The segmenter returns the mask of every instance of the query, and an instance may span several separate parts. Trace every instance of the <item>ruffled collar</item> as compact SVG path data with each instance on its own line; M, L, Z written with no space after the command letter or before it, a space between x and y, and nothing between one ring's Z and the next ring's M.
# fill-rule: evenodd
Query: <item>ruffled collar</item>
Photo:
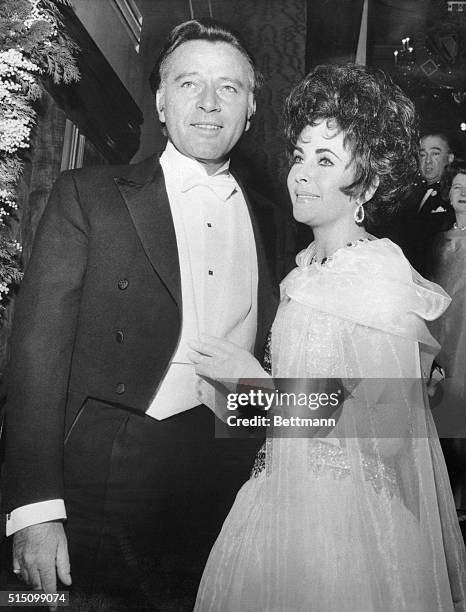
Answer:
M314 251L312 244L297 256L298 265L284 280L281 285L282 298L286 298L326 313L370 327L411 339L438 350L438 345L427 330L424 321L436 319L445 311L451 300L442 288L420 276L410 265L399 247L388 239L384 238L362 242L354 247L341 247L326 264L310 264Z

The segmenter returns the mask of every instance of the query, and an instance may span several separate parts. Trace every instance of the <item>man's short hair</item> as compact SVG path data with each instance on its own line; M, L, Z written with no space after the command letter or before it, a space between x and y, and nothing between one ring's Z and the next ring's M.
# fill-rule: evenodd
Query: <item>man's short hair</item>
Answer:
M263 84L263 77L256 65L253 57L244 44L237 33L219 22L212 19L204 18L206 19L192 20L183 23L177 26L171 31L150 75L149 80L150 86L152 91L155 96L164 78L167 65L170 56L177 48L188 41L203 40L214 43L221 42L229 44L235 48L243 55L250 65L253 75L251 86L255 93Z
M431 132L421 133L420 142L424 139L428 137L436 137L441 139L447 145L448 153L452 153L452 146L451 141L449 137L446 133L439 131L435 131Z

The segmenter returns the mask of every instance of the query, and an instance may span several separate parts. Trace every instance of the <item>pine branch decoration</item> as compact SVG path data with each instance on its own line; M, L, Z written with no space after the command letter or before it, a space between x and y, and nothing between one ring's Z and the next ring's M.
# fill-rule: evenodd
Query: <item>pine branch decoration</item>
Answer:
M71 6L68 0L1 0L0 5L0 323L5 309L7 295L11 286L19 282L21 278L20 261L21 245L15 240L10 228L9 219L14 215L17 208L17 187L22 171L21 152L30 146L31 131L36 117L33 104L42 94L43 89L39 77L44 74L50 75L55 84L68 83L79 80L80 76L75 57L79 50L67 33L61 18L59 4Z

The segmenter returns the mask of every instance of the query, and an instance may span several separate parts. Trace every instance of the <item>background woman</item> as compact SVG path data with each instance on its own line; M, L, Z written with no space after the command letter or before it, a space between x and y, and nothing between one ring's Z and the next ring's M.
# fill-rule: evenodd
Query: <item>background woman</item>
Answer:
M311 226L316 240L296 258L298 266L282 282L282 300L272 330L271 352L273 378L340 379L347 395L336 426L327 437L270 437L249 481L241 489L210 556L199 590L196 610L352 612L464 610L464 552L443 459L429 412L425 410L420 372L428 371L438 346L424 323L441 315L450 300L442 290L414 272L398 247L386 239L375 240L364 230L365 219L390 211L415 171L416 124L412 102L382 74L372 75L362 67L349 66L319 66L292 91L286 103L285 124L293 156L288 185L296 220ZM193 344L192 358L199 374L216 379L257 376L259 364L248 354L223 339L207 338Z
M444 439L442 444L447 460L457 508L461 511L461 517L466 519L466 443L464 439L466 435L465 422L466 376L466 160L457 159L445 169L442 189L444 198L449 200L455 212L456 220L452 228L438 235L433 247L432 279L442 287L450 296L452 301L445 313L429 326L442 347L435 360L445 371L446 379L443 384L442 404L437 412L442 418L446 417L448 428L444 435L452 435L452 432L461 437Z

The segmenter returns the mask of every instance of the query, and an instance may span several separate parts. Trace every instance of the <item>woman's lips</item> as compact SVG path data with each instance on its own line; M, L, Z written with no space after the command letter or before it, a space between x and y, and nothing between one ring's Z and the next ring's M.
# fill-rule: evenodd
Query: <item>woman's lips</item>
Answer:
M317 195L312 193L302 192L296 192L296 195L297 199L316 199L320 197L320 196Z

